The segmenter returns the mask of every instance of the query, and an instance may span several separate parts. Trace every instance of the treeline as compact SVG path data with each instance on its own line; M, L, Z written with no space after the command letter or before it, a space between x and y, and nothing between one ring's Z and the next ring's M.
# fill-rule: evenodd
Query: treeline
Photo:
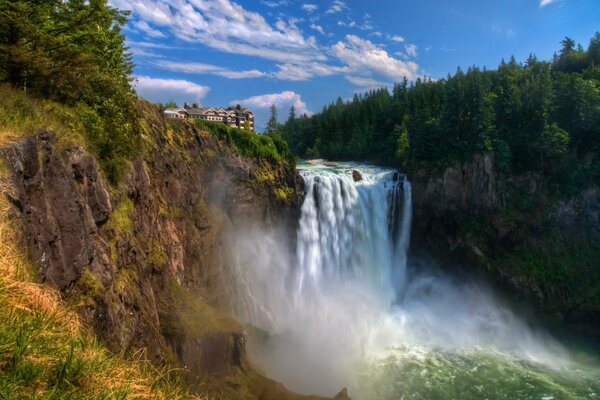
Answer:
M52 100L75 108L86 129L86 137L110 180L117 181L127 158L135 149L136 131L135 96L130 83L132 67L130 56L126 50L120 28L126 21L126 13L109 6L107 0L0 0L0 83L8 84L39 98Z
M596 33L586 50L569 38L562 40L562 48L552 61L540 61L532 54L525 63L517 63L513 56L509 62L502 61L498 69L491 71L472 67L465 72L460 69L453 75L441 80L417 79L413 84L405 80L395 85L391 94L384 88L356 96L350 101L338 100L313 117L296 117L293 110L282 129L292 151L303 157L318 157L375 161L407 168L419 166L442 167L451 162L465 160L482 151L495 151L498 170L506 172L536 171L553 177L560 183L578 186L594 181L600 181L600 33Z

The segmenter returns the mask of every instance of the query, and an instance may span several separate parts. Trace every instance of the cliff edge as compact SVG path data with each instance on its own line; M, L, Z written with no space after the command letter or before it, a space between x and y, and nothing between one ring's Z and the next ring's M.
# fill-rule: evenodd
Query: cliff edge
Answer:
M288 161L243 157L239 149L189 121L165 120L157 107L140 101L138 105L141 129L138 150L120 182L109 185L86 146L62 141L54 132L44 129L15 141L0 149L12 173L13 186L5 191L20 222L24 244L35 264L41 282L59 290L66 301L112 352L126 356L145 348L153 363L181 366L187 383L198 391L221 399L320 399L289 393L282 385L266 378L252 365L245 352L245 328L231 316L232 303L231 282L224 250L223 232L233 226L248 224L270 225L292 223L296 210L294 167ZM336 399L347 398L343 391Z

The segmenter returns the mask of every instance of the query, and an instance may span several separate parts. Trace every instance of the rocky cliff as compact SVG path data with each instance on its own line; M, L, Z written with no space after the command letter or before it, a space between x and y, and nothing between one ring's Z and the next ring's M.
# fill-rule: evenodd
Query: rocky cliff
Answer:
M552 191L542 176L535 174L516 176L501 174L496 171L493 153L476 155L470 162L455 164L442 170L420 169L411 172L415 211L414 226L415 242L440 258L453 261L458 265L477 267L479 271L495 280L513 297L531 302L549 319L594 337L600 338L600 268L597 260L600 255L600 189L593 187L572 196L565 196Z
M245 351L245 329L230 316L232 297L223 233L233 225L254 224L283 224L294 220L294 197L282 198L275 189L295 187L294 172L287 163L259 161L241 157L231 147L186 121L165 121L157 109L145 103L139 103L142 130L138 150L122 182L116 186L109 185L100 173L96 162L83 146L59 146L52 131L42 130L1 150L12 170L14 186L7 194L21 218L26 247L38 266L40 280L57 288L113 352L128 355L144 347L153 362L184 366L188 383L218 399L299 399L304 397L287 392L282 386L262 376L247 358Z

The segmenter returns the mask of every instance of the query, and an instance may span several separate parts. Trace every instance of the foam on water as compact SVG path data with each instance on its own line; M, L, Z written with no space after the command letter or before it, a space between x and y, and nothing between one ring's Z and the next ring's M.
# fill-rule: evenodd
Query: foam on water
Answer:
M480 376L481 380L471 379L474 392L494 399L498 388L490 380L495 375L479 365L489 365L492 358L512 372L506 377L514 380L514 373L526 371L523 365L536 365L540 371L568 371L572 366L566 351L552 338L530 327L479 283L452 278L426 265L407 266L412 210L411 186L405 176L393 170L351 163L340 163L335 166L301 164L299 169L305 183L305 196L298 227L296 248L291 250L280 231L261 231L254 227L232 233L235 275L239 283L237 313L242 320L269 332L271 338L252 348L253 356L270 375L297 391L333 395L342 387L349 387L355 396L378 398L427 398L432 395L410 397L410 393L420 393L427 381L448 386L450 381L439 376ZM381 376L391 384L388 397L373 388L382 387ZM358 171L362 179L355 182L352 171ZM440 375L436 378L431 370L436 364ZM544 386L539 398L549 390ZM431 375L430 380L416 378Z

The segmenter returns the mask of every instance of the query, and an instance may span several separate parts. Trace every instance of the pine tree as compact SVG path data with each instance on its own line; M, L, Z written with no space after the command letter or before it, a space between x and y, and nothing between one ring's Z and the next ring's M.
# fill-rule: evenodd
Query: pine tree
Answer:
M277 109L275 105L273 104L270 108L270 112L271 114L266 126L265 132L268 133L272 133L270 134L277 132L279 128L279 124L277 120Z

